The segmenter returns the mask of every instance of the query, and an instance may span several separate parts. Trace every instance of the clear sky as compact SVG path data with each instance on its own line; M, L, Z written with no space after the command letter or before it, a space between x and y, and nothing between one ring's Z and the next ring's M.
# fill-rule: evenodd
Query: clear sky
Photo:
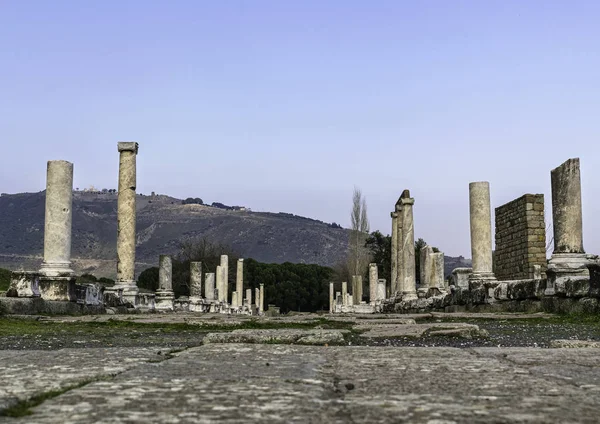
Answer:
M159 1L66 1L0 0L0 193L44 190L46 160L63 159L75 162L75 187L117 188L118 140L139 142L138 191L243 205L259 211L288 212L349 226L353 185L360 187L367 198L371 227L389 234L390 213L402 189L409 188L415 200L415 234L449 254L470 257L468 182L490 180L494 208L526 193L545 193L547 217L551 217L550 170L572 156L582 158L584 246L589 253L600 253L600 81L600 1L353 1L349 0Z

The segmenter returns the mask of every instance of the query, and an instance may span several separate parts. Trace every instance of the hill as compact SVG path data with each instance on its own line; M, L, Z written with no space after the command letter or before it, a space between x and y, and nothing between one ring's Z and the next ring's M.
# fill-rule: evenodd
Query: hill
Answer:
M330 267L342 260L346 249L349 231L338 226L286 213L251 212L243 208L228 208L223 205L211 206L196 204L183 204L182 200L162 195L137 195L137 244L136 271L140 272L145 268L157 265L159 254L177 254L182 240L204 237L232 246L241 256L268 263L313 263ZM73 198L72 256L75 270L80 273L89 272L99 276L114 278L116 268L117 194L110 192L91 192L75 191ZM45 192L36 193L2 194L0 199L0 266L12 269L37 269L42 261L43 250ZM456 258L446 257L446 268L460 266L469 262Z

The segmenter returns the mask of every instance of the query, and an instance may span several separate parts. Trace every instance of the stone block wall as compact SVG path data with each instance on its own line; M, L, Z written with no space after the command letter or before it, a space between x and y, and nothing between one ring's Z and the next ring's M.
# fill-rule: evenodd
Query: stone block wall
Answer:
M544 217L544 194L526 194L521 197L495 209L495 217L496 229L495 238L496 248L494 254L494 271L498 280L534 279L534 265L541 265L542 277L544 278L547 267L546 254L546 229Z

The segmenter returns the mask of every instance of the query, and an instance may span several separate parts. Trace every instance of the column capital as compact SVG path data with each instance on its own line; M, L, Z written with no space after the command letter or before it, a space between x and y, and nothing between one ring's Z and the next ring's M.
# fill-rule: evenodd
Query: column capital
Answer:
M397 218L398 218L399 213L397 212L391 212L390 215L392 219Z
M401 201L402 205L414 205L415 199L413 198L402 198Z
M136 154L138 153L139 145L137 142L118 142L118 150L119 152L128 151L132 151Z

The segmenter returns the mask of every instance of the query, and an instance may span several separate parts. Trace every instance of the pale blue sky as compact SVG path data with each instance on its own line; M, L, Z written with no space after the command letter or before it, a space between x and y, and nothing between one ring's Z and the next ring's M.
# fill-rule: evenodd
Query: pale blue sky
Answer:
M226 1L0 1L0 131L1 143L0 192L40 191L45 187L45 161L62 158L75 163L75 186L117 187L117 140L139 141L138 190L244 205L256 210L289 212L348 226L353 185L359 186L367 197L372 228L389 234L389 213L402 190L408 187L415 198L415 234L450 254L470 257L468 182L490 180L494 208L527 192L546 194L547 214L550 218L550 170L570 157L581 157L584 213L584 245L589 253L600 253L600 147L600 2L594 1Z

